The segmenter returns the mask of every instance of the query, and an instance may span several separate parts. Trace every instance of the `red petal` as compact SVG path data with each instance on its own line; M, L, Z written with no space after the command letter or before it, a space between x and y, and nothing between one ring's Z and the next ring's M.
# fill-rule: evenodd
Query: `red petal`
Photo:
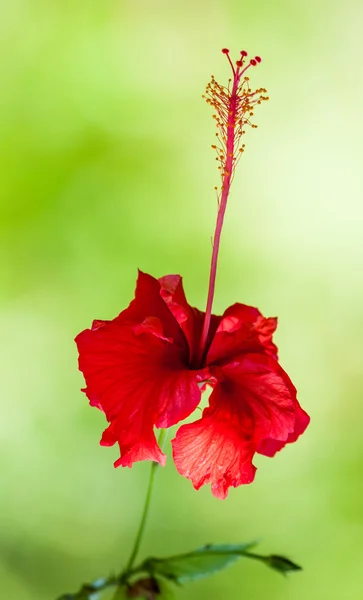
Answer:
M185 355L186 361L188 357L188 345L182 330L177 321L161 297L161 286L158 280L150 275L139 270L135 293L135 297L126 310L122 311L116 319L119 323L127 324L134 323L142 323L151 317L155 317L159 319L162 324L162 328L165 336L173 339L175 345L177 345Z
M279 371L290 391L291 396L293 400L295 419L294 430L290 433L285 441L281 441L280 439L274 439L273 435L261 441L257 449L257 452L268 457L272 457L288 443L292 443L296 441L300 435L304 432L310 422L310 418L306 412L301 407L297 399L297 392L295 387L286 372L278 365Z
M227 309L222 317L214 337L207 355L206 364L224 361L242 353L261 352L267 353L277 360L277 349L272 340L272 336L277 326L277 319L273 318L264 318L258 309L247 305L236 303Z
M257 449L257 452L268 457L272 457L286 445L286 444L295 442L306 429L310 421L310 417L301 407L297 400L295 400L295 424L294 431L288 435L287 441L281 441L270 438L267 438L261 441Z
M209 407L204 410L202 418L194 423L184 425L179 429L173 442L173 457L179 473L190 479L197 490L204 484L211 483L213 494L219 498L225 498L231 485L235 487L253 481L255 470L252 460L260 441L268 437L286 441L295 424L294 404L289 388L281 374L278 364L269 356L261 355L246 355L234 363L219 369L219 375L225 377L216 386L210 397Z
M231 427L230 422L233 418L231 406L225 393L218 385L212 394L216 400L221 400L217 397L224 395L224 402L214 406L214 410L210 409L205 410L202 418L194 423L181 426L172 442L174 462L179 473L192 481L193 486L197 491L202 485L211 483L212 492L217 498L224 499L227 495L229 486L237 487L242 484L247 484L253 481L256 469L252 463L254 448L248 437L248 433L251 428L251 423L248 419L242 420L239 427ZM245 431L245 437L241 432Z
M198 347L203 325L205 313L189 305L186 299L183 287L182 278L178 275L168 275L159 279L161 286L161 295L170 310L179 324L187 340L190 352L189 363L195 366L199 347ZM209 343L214 335L221 318L212 314L208 338Z
M186 361L188 350L184 336L173 316L160 296L160 284L150 276L140 272L134 302L113 321L96 321L92 330L84 330L76 337L79 353L79 368L83 372L87 385L86 392L91 404L102 409L110 423L101 440L102 445L112 445L118 441L122 457L114 465L131 466L134 461L148 459L165 464L165 456L158 447L154 434L154 427L168 427L187 417L199 403L201 393L197 383L208 377L208 373L188 370Z

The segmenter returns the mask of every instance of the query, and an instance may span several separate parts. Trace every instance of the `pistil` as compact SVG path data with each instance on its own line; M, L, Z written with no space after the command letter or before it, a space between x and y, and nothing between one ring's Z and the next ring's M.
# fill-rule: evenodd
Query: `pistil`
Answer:
M267 99L266 90L262 88L252 91L249 85L249 79L245 74L249 68L261 62L261 58L257 56L246 63L247 51L240 51L240 58L234 65L229 54L229 50L225 48L221 51L226 55L232 69L233 79L229 80L228 87L221 86L212 75L211 82L207 85L205 99L216 111L213 117L216 121L217 129L217 144L211 145L217 154L216 160L219 162L222 184L219 190L215 188L218 195L218 210L212 250L209 284L205 317L199 346L198 363L201 365L205 356L209 331L215 287L220 240L227 203L236 165L244 150L244 144L241 144L241 139L245 132L246 125L256 128L257 126L251 123L250 119L253 115L253 107Z

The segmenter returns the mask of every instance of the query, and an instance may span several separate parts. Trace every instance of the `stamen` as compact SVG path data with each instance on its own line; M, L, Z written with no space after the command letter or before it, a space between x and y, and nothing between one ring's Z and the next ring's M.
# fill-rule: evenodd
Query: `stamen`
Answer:
M213 150L215 151L222 182L219 192L217 191L218 212L215 233L213 239L213 246L206 312L201 335L196 365L201 365L205 355L213 301L220 239L228 197L236 166L246 146L240 142L246 131L246 125L256 128L257 126L251 122L254 106L268 99L266 95L266 89L262 88L252 91L249 84L249 79L245 74L248 68L261 62L261 58L257 56L245 64L244 60L247 56L246 50L240 50L240 58L235 62L236 68L230 58L229 49L223 48L222 53L226 55L232 70L233 78L229 80L227 88L218 83L213 76L206 88L205 100L215 110L213 117L216 121L217 131L216 135L217 143L212 145Z
M216 134L219 144L212 146L217 154L216 160L219 161L222 183L227 174L233 178L236 165L242 153L238 151L241 145L241 138L244 134L246 125L256 128L251 122L254 106L268 99L266 95L266 90L262 88L252 91L249 85L249 78L243 75L250 66L255 66L261 62L261 57L255 55L244 67L244 60L248 54L244 49L240 51L241 58L235 62L237 68L233 65L227 48L223 48L222 53L226 55L233 71L233 79L228 80L228 87L220 85L212 75L211 82L207 85L205 99L216 111L213 116L216 122L218 133ZM229 139L231 148L227 154L226 144L230 129L233 129L233 139ZM227 158L232 158L232 165L227 169L226 164Z

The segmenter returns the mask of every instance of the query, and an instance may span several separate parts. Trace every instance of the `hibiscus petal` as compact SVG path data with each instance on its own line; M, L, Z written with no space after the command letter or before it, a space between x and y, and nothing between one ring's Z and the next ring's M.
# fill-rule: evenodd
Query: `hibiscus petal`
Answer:
M287 441L276 440L271 438L267 438L261 441L257 449L257 452L268 457L272 457L286 445L286 444L295 442L306 429L310 421L310 417L301 407L297 400L295 402L295 424L294 431L288 435Z
M252 462L254 451L253 441L248 439L248 432L251 428L251 423L247 417L241 421L240 426L236 428L230 427L232 408L226 397L226 393L217 386L212 394L216 397L223 395L225 400L208 413L204 410L202 418L194 423L181 426L172 442L174 462L179 473L192 481L193 486L197 491L202 485L210 483L212 492L217 498L224 499L227 495L229 486L237 487L242 484L247 484L253 481L256 469Z
M277 349L275 345L272 341L272 336L277 326L277 318L264 318L258 309L244 304L236 303L227 309L224 313L215 334L207 355L206 364L209 364L227 360L241 353L262 352L267 353L277 360Z
M88 387L84 390L91 404L103 410L110 425L102 436L101 444L110 445L119 442L121 457L114 465L130 466L134 461L148 459L165 464L165 456L157 445L153 427L169 427L186 418L199 404L201 393L197 384L209 378L208 371L188 371L188 348L185 337L177 322L160 295L160 284L155 278L140 272L135 297L128 308L112 321L95 321L91 330L82 331L76 338L79 352L79 368L83 373Z
M273 435L261 441L257 449L257 452L268 457L272 457L288 443L292 443L296 441L301 434L305 431L310 422L310 418L306 412L301 407L297 399L297 391L291 380L285 371L281 367L279 364L277 367L281 376L284 380L290 392L293 401L295 420L294 428L292 432L290 432L286 440L274 439Z
M187 417L198 405L201 393L197 383L202 377L201 373L188 371L182 361L177 348L169 341L160 337L160 331L155 334L146 326L119 325L116 320L94 331L84 330L76 339L80 355L79 366L85 377L87 385L86 393L92 404L102 408L108 420L111 424L104 434L101 443L105 445L112 445L118 441L122 458L115 463L130 466L134 461L148 459L164 463L165 458L158 448L153 429L155 425L159 427L169 427Z
M219 498L225 498L230 486L236 487L252 481L256 470L252 462L253 456L260 442L268 436L285 442L294 429L295 421L294 402L288 385L282 376L280 367L270 356L256 354L242 356L239 361L216 370L215 375L219 380L209 399L209 406L203 412L202 418L193 423L184 425L179 429L172 443L174 460L179 473L190 479L197 490L204 484L211 483L213 494Z
M199 349L198 345L202 331L205 313L189 305L187 301L183 287L182 278L178 275L167 275L159 279L161 287L161 296L181 328L187 340L189 348L189 363L193 366L197 366L197 357ZM209 343L214 335L221 318L212 314L207 343Z
M128 308L121 312L116 319L120 324L142 323L151 317L155 317L159 319L162 324L162 328L165 336L173 339L174 344L178 346L185 355L185 360L188 360L188 345L184 334L176 319L166 305L161 296L161 284L157 279L150 275L139 270L135 293L135 297L130 304Z

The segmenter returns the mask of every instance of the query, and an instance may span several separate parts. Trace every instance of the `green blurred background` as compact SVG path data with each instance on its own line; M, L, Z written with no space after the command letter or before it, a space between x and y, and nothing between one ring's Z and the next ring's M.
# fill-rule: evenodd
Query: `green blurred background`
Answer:
M215 500L208 487L196 493L189 482L177 475L171 459L159 475L142 553L160 555L188 550L205 543L262 540L260 551L286 554L306 569L286 580L259 564L242 562L223 573L176 592L179 599L360 600L363 595L362 545L363 539L363 442L361 430L363 306L362 107L363 98L361 29L363 6L359 0L301 1L176 0L82 1L0 0L1 83L0 104L1 184L0 266L1 385L0 597L9 600L52 600L62 592L76 590L79 584L120 568L130 549L142 506L149 465L137 464L132 470L112 469L119 450L97 445L105 424L102 414L90 408L81 392L74 336L95 318L114 318L132 299L137 267L155 275L182 273L189 302L204 308L216 204L213 186L219 183L213 151L214 124L201 96L212 72L223 83L230 75L221 47L261 54L264 63L251 73L254 85L267 87L272 100L255 111L259 130L248 132L247 147L236 176L223 235L214 310L219 313L236 301L257 305L265 315L279 315L278 343L281 361L298 388L301 403L312 415L312 424L302 439L272 460L257 456L258 474L253 485L231 490L227 501Z

